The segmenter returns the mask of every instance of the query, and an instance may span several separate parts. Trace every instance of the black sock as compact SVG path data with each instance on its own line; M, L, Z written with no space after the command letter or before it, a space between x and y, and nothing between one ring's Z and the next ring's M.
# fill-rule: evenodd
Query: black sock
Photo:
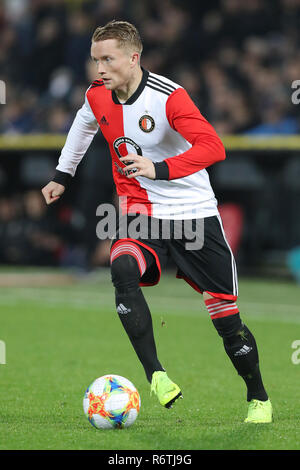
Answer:
M153 371L164 370L157 358L157 353L154 338L152 320L150 312L140 287L123 293L120 293L116 288L116 295L115 295L118 314L125 330L136 352L136 353L144 368L148 381L151 382ZM124 306L126 312L122 312Z
M115 298L118 315L138 357L144 368L148 381L151 383L153 372L158 370L165 371L157 357L157 352L154 337L152 319L150 311L141 289L138 284L140 276L136 260L131 255L122 255L112 263L113 282L115 286Z
M259 360L256 342L254 337L246 325L242 324L242 328L233 336L224 339L224 344L225 350L232 362L238 373L243 379L245 381L247 388L247 402L254 398L256 399L264 401L268 399L262 380L259 365Z
M219 319L213 320L213 321L220 335L221 330L225 350L227 354L238 373L243 379L247 387L247 400L256 399L263 401L267 401L268 397L263 384L259 366L259 359L257 345L254 337L246 325L241 322L239 314L236 314L219 320L223 320L222 328L220 328L220 321L218 325L219 329L217 327L215 323ZM230 335L227 336L224 328L225 318L228 318L227 323L230 324ZM232 329L233 321L238 328L234 328L235 332L233 335Z

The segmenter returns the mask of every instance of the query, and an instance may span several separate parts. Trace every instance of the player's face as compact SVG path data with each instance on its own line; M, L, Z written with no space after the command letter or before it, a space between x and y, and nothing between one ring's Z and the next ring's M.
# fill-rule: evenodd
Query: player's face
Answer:
M138 54L119 46L116 39L108 39L102 41L92 42L91 51L91 56L96 64L98 74L103 81L106 88L112 90L116 90L126 88L132 77L134 68L138 59Z

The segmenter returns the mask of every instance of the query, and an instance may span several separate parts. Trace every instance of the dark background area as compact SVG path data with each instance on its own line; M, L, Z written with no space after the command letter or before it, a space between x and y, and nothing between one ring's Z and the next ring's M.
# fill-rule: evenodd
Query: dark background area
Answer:
M89 58L90 40L94 29L112 19L123 19L133 22L140 30L144 46L142 65L153 72L167 76L185 87L203 114L225 140L226 136L268 137L299 135L299 107L291 102L292 82L300 79L300 0L252 0L246 3L235 0L222 0L205 3L194 1L163 1L113 0L107 1L16 0L0 2L0 79L6 83L6 104L0 105L0 131L2 138L14 136L20 138L33 134L52 134L64 136L68 130L77 110L82 104L87 87L97 76ZM97 240L95 231L97 206L105 201L117 204L111 173L111 161L107 145L98 133L64 196L54 207L46 207L40 192L41 187L51 179L60 154L59 150L27 150L9 149L0 139L0 264L67 266L88 270L108 264L108 243ZM237 259L240 271L249 274L263 273L286 276L287 255L300 244L300 151L285 149L281 146L277 149L235 150L227 148L227 160L208 169L221 210L227 235Z

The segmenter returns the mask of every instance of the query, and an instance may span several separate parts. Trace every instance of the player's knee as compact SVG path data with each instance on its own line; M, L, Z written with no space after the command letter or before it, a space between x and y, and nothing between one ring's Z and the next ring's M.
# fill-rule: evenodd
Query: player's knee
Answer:
M211 295L204 291L203 294L203 299L206 303L207 300L213 299L213 295L212 297Z
M128 289L138 287L140 278L140 273L136 259L132 256L128 254L122 254L113 260L111 264L111 276L112 282L116 289Z
M242 326L242 322L240 318L238 307L234 301L216 298L211 296L205 292L206 296L204 296L205 303L214 325L219 335L224 339L232 337L240 330Z
M239 313L219 318L212 319L213 324L216 329L218 333L223 339L225 342L229 340L229 341L237 335L242 330L243 324L240 317Z

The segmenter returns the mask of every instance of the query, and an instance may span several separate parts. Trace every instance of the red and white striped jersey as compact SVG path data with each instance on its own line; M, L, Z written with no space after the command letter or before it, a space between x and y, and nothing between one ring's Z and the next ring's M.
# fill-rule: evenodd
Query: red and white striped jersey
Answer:
M171 219L186 219L207 217L218 214L216 198L212 189L206 167L225 158L224 146L213 128L201 114L187 93L182 87L165 77L143 70L143 75L140 85L126 103L120 103L114 91L107 90L101 80L96 80L87 90L84 104L77 114L68 135L58 163L57 170L74 176L77 166L83 157L99 127L109 146L112 159L113 175L118 195L128 203L121 209L128 213L145 212L153 217ZM128 179L122 170L127 167L120 161L120 157L130 153L135 153L147 157L159 166L163 162L165 178L152 180L142 176Z

